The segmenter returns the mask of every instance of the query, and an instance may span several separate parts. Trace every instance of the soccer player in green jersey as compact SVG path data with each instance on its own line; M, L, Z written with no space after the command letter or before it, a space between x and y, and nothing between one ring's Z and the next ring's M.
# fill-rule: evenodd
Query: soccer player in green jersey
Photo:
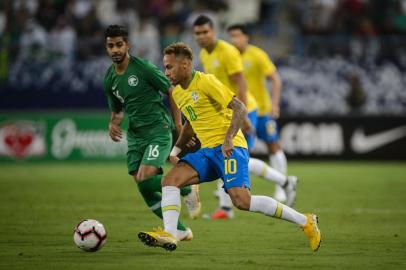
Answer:
M120 125L124 117L124 110L130 120L127 135L128 148L127 157L128 174L132 175L147 205L154 214L162 219L161 202L161 189L162 167L167 159L172 145L172 130L174 126L172 119L168 114L162 100L160 93L171 94L172 89L171 84L162 72L149 61L129 55L128 31L123 26L111 25L105 30L105 43L107 52L113 63L108 69L104 77L103 85L111 114L109 125L109 135L113 141L120 141L123 135ZM196 218L200 211L200 204L197 190L193 188L181 189L191 218ZM191 240L193 236L191 230L178 222L178 240ZM180 113L171 104L172 114L180 117Z

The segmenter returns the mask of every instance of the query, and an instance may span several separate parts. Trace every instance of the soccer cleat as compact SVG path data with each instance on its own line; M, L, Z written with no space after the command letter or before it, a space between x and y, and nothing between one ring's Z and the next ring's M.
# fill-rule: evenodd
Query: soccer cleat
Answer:
M189 216L191 219L195 219L199 217L201 210L201 205L199 197L199 186L197 185L193 185L191 186L192 190L191 193L186 196L185 196L184 200L186 207L188 211Z
M318 218L316 215L312 214L305 214L306 218L307 218L307 222L302 228L302 229L309 240L310 246L311 249L315 252L319 249L321 241L321 233L318 227Z
M206 214L205 213L204 218L209 219L215 220L220 219L227 220L225 219L230 219L234 218L234 214L232 210L228 211L222 209L218 209L212 214Z
M286 194L286 199L285 204L290 207L291 207L294 205L296 197L296 190L297 182L298 180L296 176L288 176L287 179L288 183L287 184L285 188L284 186L284 190Z
M281 186L277 185L275 186L275 190L273 198L282 203L285 203L287 199L287 197L285 191Z
M161 247L168 251L172 251L176 249L178 240L171 234L159 228L158 229L153 231L147 232L143 232L143 231L138 233L138 238L146 245L152 247Z
M192 241L193 237L193 233L191 229L190 228L186 228L186 231L179 230L177 231L177 235L178 241Z

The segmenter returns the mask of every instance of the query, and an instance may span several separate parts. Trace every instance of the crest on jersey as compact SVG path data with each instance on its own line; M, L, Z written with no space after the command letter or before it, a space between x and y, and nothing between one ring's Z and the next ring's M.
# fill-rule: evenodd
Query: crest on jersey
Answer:
M132 76L129 76L128 80L128 84L133 87L137 85L138 83L138 77L134 75L130 75Z
M197 102L198 98L198 93L197 95L196 91L193 91L192 94L192 98L195 103Z
M218 60L219 59L214 59L213 62L213 67L217 68L218 66L219 68L220 64Z

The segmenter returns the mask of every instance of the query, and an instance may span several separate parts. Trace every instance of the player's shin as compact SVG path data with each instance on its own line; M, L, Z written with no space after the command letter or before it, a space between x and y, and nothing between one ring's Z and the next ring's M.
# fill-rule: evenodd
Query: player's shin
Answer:
M163 186L162 189L162 200L161 204L164 223L164 227L165 231L175 236L177 235L177 223L179 218L181 206L180 189L174 186Z
M254 212L259 212L272 217L278 218L289 221L295 223L300 226L304 226L306 224L307 220L306 216L287 206L283 204L278 202L271 197L255 195L251 196L251 201L249 211Z
M145 202L153 213L161 219L163 218L162 214L161 203L161 181L162 175L156 175L152 177L144 180L138 183L138 187L139 191L143 198ZM183 223L179 221L177 225L177 229L182 231L186 231L187 227Z

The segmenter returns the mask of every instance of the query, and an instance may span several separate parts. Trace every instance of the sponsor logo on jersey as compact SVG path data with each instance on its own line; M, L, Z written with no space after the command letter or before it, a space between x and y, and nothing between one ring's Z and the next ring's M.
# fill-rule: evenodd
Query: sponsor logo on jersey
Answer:
M15 158L21 158L33 156L41 156L45 155L46 150L45 135L45 125L41 122L29 121L23 120L18 121L13 121L4 123L0 125L0 156L7 156Z
M132 86L133 87L137 85L138 83L138 77L134 75L130 75L132 76L129 76L128 81L129 86Z

